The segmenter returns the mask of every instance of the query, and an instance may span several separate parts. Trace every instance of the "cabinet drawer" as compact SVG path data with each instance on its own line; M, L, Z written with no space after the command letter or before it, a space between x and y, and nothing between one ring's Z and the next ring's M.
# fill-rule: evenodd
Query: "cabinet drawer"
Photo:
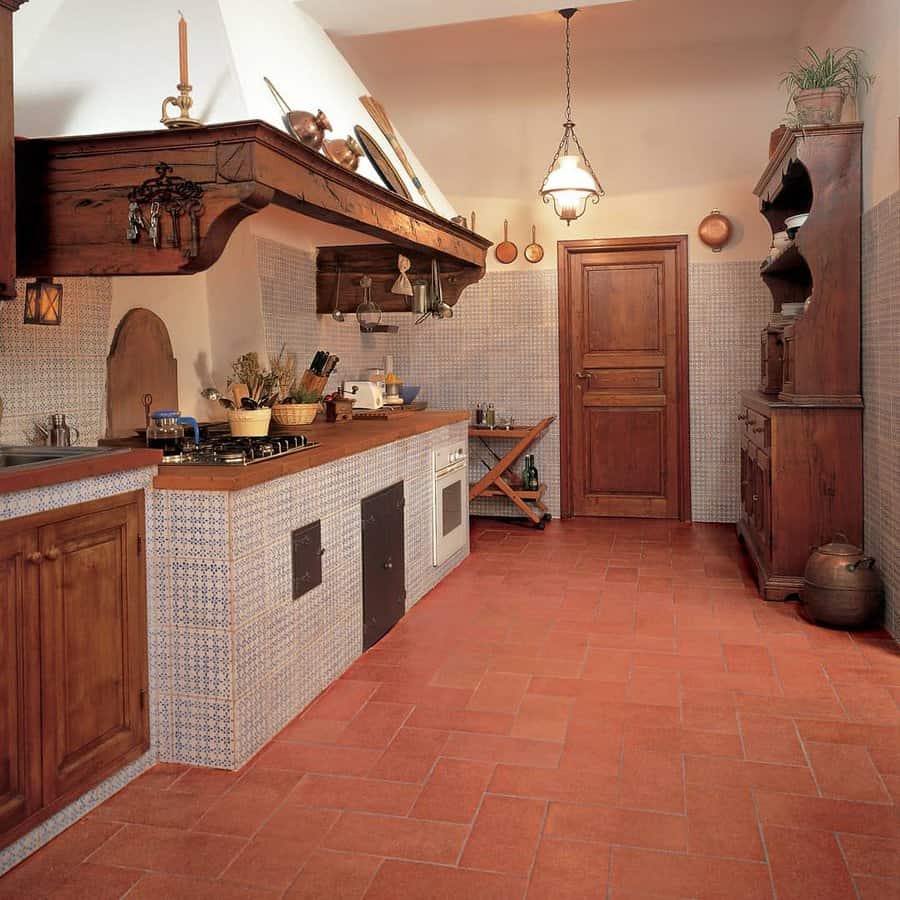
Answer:
M770 419L751 409L745 409L744 413L746 417L743 422L744 426L744 433L748 440L764 451L768 451L770 444Z

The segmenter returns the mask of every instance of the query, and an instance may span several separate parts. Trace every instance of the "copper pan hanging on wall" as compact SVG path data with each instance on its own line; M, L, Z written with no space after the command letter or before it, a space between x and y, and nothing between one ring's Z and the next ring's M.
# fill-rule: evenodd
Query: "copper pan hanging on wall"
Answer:
M508 220L504 219L504 240L495 247L495 256L498 261L503 264L511 264L517 257L518 253L518 249L516 245L508 239Z

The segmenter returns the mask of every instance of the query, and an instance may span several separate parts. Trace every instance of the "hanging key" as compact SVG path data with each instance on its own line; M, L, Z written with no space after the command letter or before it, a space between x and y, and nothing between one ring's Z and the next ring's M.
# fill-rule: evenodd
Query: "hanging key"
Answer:
M180 248L181 244L180 227L180 219L182 212L180 204L173 204L166 207L171 220L171 232L168 238L167 243L174 248Z
M146 224L143 219L138 202L129 202L128 225L126 233L127 240L134 242L138 241L140 234L140 228L146 229Z
M189 259L197 258L199 251L199 218L203 211L203 206L199 201L194 201L189 205L188 212L190 224L190 245L184 252L185 257Z
M160 206L159 202L153 202L151 206L148 233L154 247L158 249L160 246Z

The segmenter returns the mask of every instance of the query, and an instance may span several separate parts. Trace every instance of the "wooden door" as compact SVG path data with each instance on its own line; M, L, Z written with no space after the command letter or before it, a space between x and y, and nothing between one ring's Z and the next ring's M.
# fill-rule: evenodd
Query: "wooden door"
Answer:
M37 539L35 530L16 533L8 529L0 532L0 836L22 822L41 805L40 682Z
M39 529L39 548L45 558L40 568L42 659L43 783L45 805L62 795L79 793L147 748L149 734L146 698L147 620L141 547L143 510L135 495L124 495L89 513L46 525Z
M362 524L364 629L363 634L364 649L368 649L385 635L404 615L406 595L405 587L404 486L402 481L364 499L361 506Z
M560 242L560 357L563 484L567 515L628 516L688 519L690 515L687 392L687 314L686 237Z

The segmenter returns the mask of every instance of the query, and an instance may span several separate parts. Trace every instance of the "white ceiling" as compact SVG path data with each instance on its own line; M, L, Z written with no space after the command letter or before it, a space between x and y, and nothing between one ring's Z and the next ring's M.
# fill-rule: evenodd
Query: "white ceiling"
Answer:
M548 0L359 0L358 0L295 0L299 5L330 33L343 36L375 34L546 12L556 9ZM581 0L579 8L626 2L630 0Z

